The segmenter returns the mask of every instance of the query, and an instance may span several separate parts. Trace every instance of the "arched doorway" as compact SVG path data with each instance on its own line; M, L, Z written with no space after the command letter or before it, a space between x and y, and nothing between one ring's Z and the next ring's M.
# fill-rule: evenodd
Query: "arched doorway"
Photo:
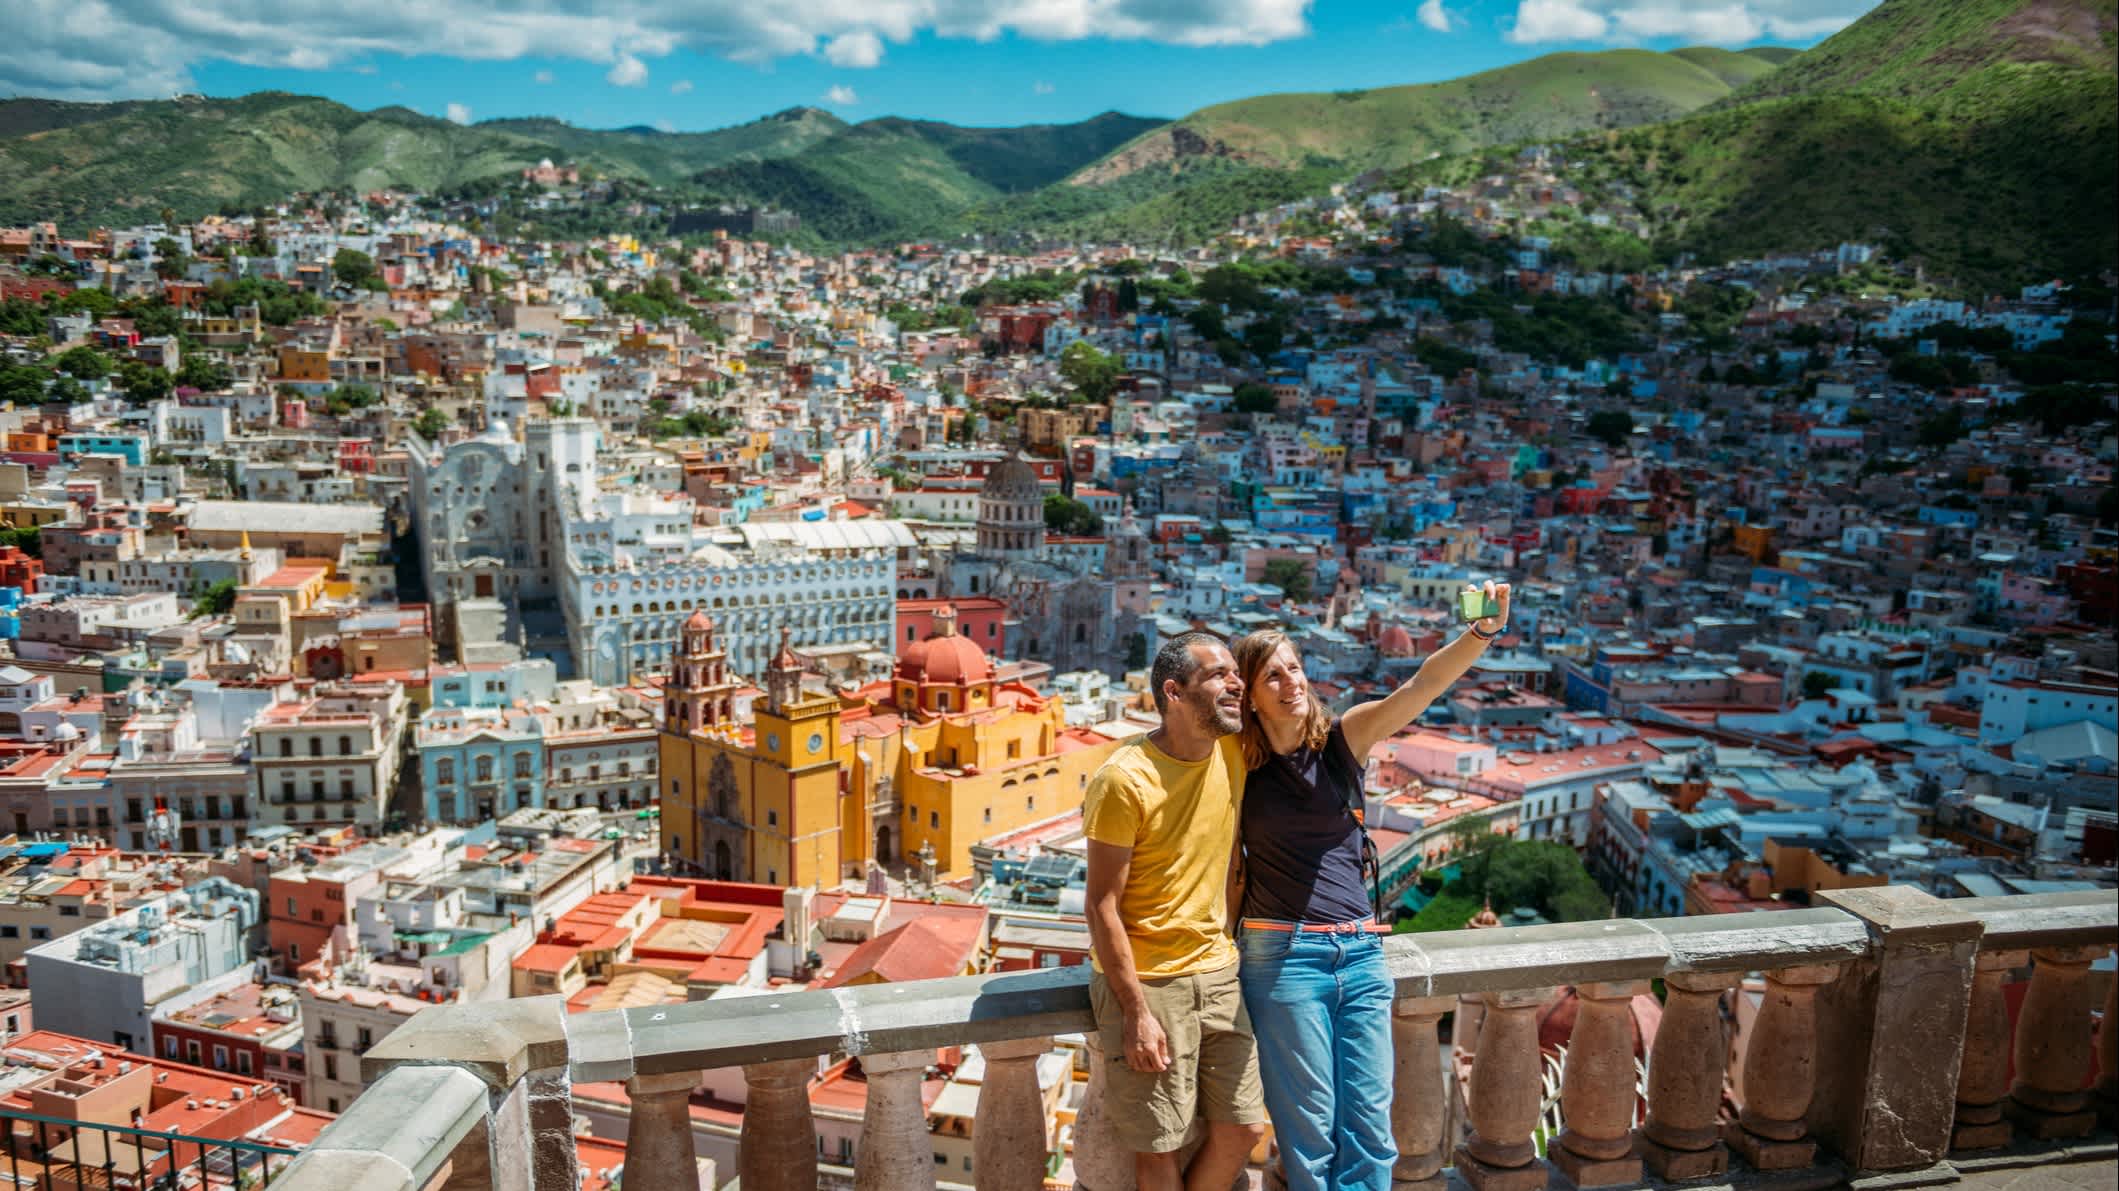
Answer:
M877 864L888 865L895 861L892 832L888 824L877 827L874 856Z
M733 880L732 857L731 850L726 840L716 842L714 849L714 874L716 879L725 880Z

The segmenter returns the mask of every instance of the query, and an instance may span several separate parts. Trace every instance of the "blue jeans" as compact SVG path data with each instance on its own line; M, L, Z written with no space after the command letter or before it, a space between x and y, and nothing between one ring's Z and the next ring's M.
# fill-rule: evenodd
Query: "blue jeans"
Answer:
M1290 1191L1389 1191L1396 1152L1389 1120L1394 1062L1390 1018L1394 990L1386 969L1379 935L1244 929L1241 939L1240 983L1257 1042L1264 1095Z

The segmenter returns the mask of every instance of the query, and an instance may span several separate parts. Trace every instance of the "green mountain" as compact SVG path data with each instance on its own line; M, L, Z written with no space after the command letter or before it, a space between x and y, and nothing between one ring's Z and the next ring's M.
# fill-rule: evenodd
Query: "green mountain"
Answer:
M585 130L551 118L498 119L481 122L475 127L527 138L552 147L554 159L599 169L607 173L641 178L657 185L672 185L703 169L734 162L786 157L843 132L849 126L836 116L816 108L791 108L750 123L707 132L669 132L637 127L612 130Z
M267 204L297 191L402 187L433 191L514 173L547 158L663 186L705 181L716 196L788 205L842 239L931 226L950 211L1052 182L1161 122L1111 113L1074 124L991 129L885 118L854 127L817 108L795 108L743 125L708 132L670 133L641 127L592 131L543 118L493 120L465 127L400 108L361 112L327 100L278 92L236 98L80 104L31 99L0 102L0 224L54 218L71 228L152 220L165 205L187 219L225 207Z
M958 226L965 209L1051 184L1161 122L1109 112L1076 124L994 128L966 128L925 121L878 119L855 125L788 156L720 165L697 173L693 181L712 196L727 201L765 204L799 213L806 228L831 241L861 241L947 232Z
M1139 170L1210 159L1283 169L1323 163L1343 167L1347 173L1406 165L1436 155L1474 151L1490 145L1563 137L1594 129L1620 128L1670 119L1697 110L1773 69L1770 61L1708 48L1666 53L1630 49L1588 53L1559 53L1449 81L1357 91L1266 95L1207 107L1140 137L1073 177L1083 185L1105 184Z
M1921 260L1932 272L1974 286L2002 286L2041 275L2090 273L2119 264L2119 76L2114 60L2116 0L1887 0L1848 28L1705 111L1660 125L1577 142L1569 150L1594 192L1630 201L1647 218L1664 252L1691 251L1705 259L1824 247L1846 240L1881 242L1898 258Z
M34 114L44 116L48 128L0 138L0 223L53 218L71 227L153 219L164 205L189 218L227 206L275 201L293 191L397 185L441 187L534 164L550 150L527 138L455 125L396 107L363 113L323 99L269 92L225 100L190 99L111 105L48 105L0 115L0 127L20 127Z

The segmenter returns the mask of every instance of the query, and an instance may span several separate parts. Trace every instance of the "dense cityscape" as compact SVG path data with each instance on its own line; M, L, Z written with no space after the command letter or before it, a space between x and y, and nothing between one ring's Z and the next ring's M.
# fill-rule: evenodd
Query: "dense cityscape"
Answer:
M1482 929L1564 951L1570 925L1657 920L1658 961L1684 953L1679 918L1817 924L1843 906L1885 941L1892 897L1956 923L2029 894L2077 920L1964 961L1939 1126L1957 1150L1985 1147L2009 1083L1978 1099L1970 1029L2029 1069L2033 1029L2066 1030L2084 1065L2050 1105L2015 1087L2016 1140L2112 1105L2111 1026L2091 1066L2091 1010L2111 1005L2110 904L2118 879L2119 357L2112 271L1973 288L1873 241L1727 260L1653 258L1642 204L1561 145L1522 144L1458 178L1375 173L1241 214L1200 243L910 240L864 248L819 245L781 209L664 210L578 162L545 160L477 193L332 190L199 219L148 210L130 227L0 227L0 848L0 1084L16 1181L41 1187L241 1187L277 1180L379 1081L431 1060L420 1015L543 998L561 1026L555 1093L513 1068L492 1102L526 1091L535 1163L407 1167L405 1186L665 1187L1132 1186L1090 1138L1099 1041L1064 1029L924 1040L965 1010L890 1027L872 989L1087 965L1085 796L1100 764L1159 724L1147 667L1179 633L1284 630L1333 710L1388 694L1460 631L1453 599L1469 582L1512 585L1506 630L1441 701L1360 759L1380 903L1398 936ZM1520 1016L1537 1106L1538 1154L1559 1153L1565 1056L1592 1019L1619 1022L1654 1134L1648 1058L1701 977L1673 959L1671 974L1555 975L1519 1004L1481 984L1484 1020ZM1461 1129L1482 1123L1474 993L1442 977L1455 934L1419 955L1426 1042L1449 1083L1432 1165L1401 1165L1402 1187L1436 1187ZM1698 970L1729 973L1732 1068L1707 1111L1762 1113L1766 1004L1862 950ZM718 1064L581 1057L608 1022L698 1001ZM817 992L844 1011L846 1042L733 1058L761 1003ZM868 1157L887 1082L919 1180ZM551 239L523 228L614 208L629 230ZM1811 1107L1811 1130L1846 1157L1822 1186L1877 1163ZM649 1175L638 1131L660 1112L687 1141L659 1134ZM767 1167L768 1136L815 1180ZM1269 1142L1248 1175L1274 1186ZM1776 1153L1730 1143L1758 1171Z

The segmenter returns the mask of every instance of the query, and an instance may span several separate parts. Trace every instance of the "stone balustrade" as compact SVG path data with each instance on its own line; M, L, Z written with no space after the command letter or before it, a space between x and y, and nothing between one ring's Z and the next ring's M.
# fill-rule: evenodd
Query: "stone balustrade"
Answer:
M2090 963L2119 939L2119 909L2109 892L1940 901L1907 887L1823 893L1821 907L1737 916L1566 924L1391 937L1384 946L1398 989L1393 1113L1397 1191L1440 1191L1447 1161L1476 1191L1531 1191L1559 1172L1579 1189L1638 1184L1646 1170L1666 1180L1812 1170L1819 1181L1902 1170L1941 1184L1965 1152L2084 1136L2117 1101L2111 1027L2093 1039ZM1056 1035L1090 1031L1086 968L1065 968L567 1015L557 996L429 1008L363 1057L369 1088L274 1184L295 1191L574 1191L571 1085L622 1080L631 1092L626 1191L697 1191L689 1099L704 1069L740 1067L747 1089L738 1160L743 1191L816 1191L820 1168L807 1084L829 1057L858 1057L868 1092L853 1180L857 1188L933 1188L936 1177L918 1085L941 1047L978 1044L986 1062L972 1140L976 1186L997 1191L1040 1189L1053 1151L1034 1068ZM1556 1137L1539 1137L1540 1068L1536 1007L1570 985L1578 997L1561 1096L1567 1126ZM1092 1033L1091 1076L1072 1142L1078 1181L1090 1191L1130 1189L1132 1176L1101 1108ZM1440 1020L1467 1002L1481 1008L1463 1139L1449 1137ZM1664 1017L1648 1060L1646 1105L1638 1103L1628 1002L1655 980L1664 984ZM1756 1012L1732 1049L1733 996L1748 973L1764 976ZM2012 1038L2002 988L2028 965L2030 981Z

